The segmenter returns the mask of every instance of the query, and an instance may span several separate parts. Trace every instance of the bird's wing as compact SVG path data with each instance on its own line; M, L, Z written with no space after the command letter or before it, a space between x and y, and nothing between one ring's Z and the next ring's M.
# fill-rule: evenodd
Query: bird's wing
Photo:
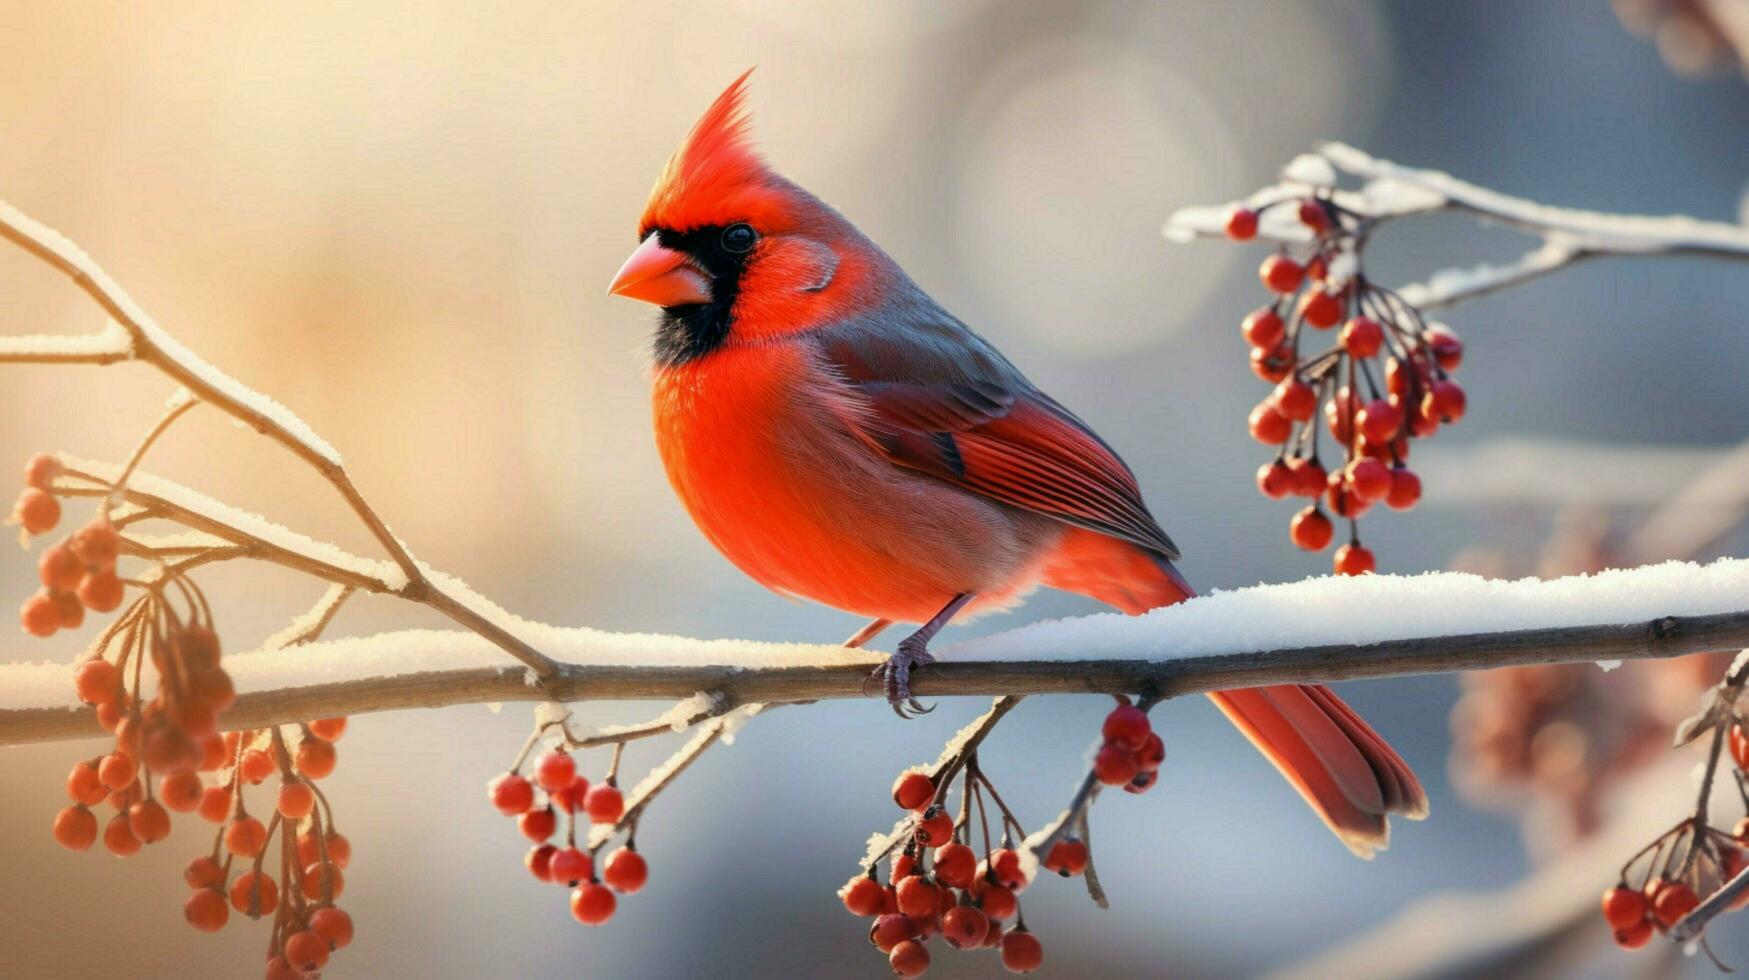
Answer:
M814 333L828 364L866 400L866 410L858 421L864 436L894 464L919 471L992 499L1130 542L1173 560L1180 552L1147 510L1132 472L1083 421L1035 387L988 343L943 311L924 309L910 316L841 323Z

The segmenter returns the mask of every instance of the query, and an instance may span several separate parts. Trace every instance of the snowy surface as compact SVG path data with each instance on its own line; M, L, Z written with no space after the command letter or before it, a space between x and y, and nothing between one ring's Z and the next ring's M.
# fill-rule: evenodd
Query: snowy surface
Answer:
M122 326L112 320L99 332L86 334L64 335L30 335L0 336L0 356L15 357L50 356L87 357L106 355L129 356L133 349L133 338Z
M1749 560L1727 559L1705 564L1679 562L1551 580L1500 581L1460 572L1313 578L1298 582L1221 591L1140 617L1107 614L1044 622L939 649L947 660L1018 661L1105 659L1166 659L1337 644L1367 644L1414 637L1647 621L1666 615L1689 616L1737 611L1749 604ZM226 659L240 692L450 669L494 667L508 671L523 669L484 638L462 631L417 630L311 643L292 653L262 653ZM555 627L528 622L495 610L521 637L556 660L585 665L693 666L726 664L744 668L811 665L872 664L880 654L829 645L716 640ZM69 705L72 699L68 664L12 664L0 668L0 709Z
M162 354L164 358L232 401L269 420L314 453L337 465L341 460L336 450L315 433L304 421L282 405L236 381L195 354L167 333L88 255L69 239L26 215L10 204L0 201L0 222L13 227L55 254L59 259L89 278L102 293L109 297L138 331L139 338ZM83 338L46 338L54 342L53 350L68 350L67 344L79 343ZM121 349L133 349L131 342ZM107 331L99 337L110 337Z

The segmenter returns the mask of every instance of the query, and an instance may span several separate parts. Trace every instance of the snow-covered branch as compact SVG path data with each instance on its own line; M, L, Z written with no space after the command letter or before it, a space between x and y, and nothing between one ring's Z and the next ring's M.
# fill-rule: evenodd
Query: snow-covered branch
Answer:
M277 442L315 469L336 491L389 556L398 571L399 586L386 590L434 609L485 638L543 676L554 670L552 660L511 631L487 609L444 583L411 555L353 484L337 451L291 410L215 368L168 334L76 244L8 204L0 201L0 235L67 276L109 315L110 325L97 334L70 337L28 336L0 339L0 363L113 363L132 359L148 363L184 387L191 397L213 406ZM346 583L370 588L366 582Z
M1135 618L1109 614L1036 624L944 649L942 663L918 671L918 693L937 696L1099 692L1163 697L1284 682L1322 682L1534 664L1668 657L1749 647L1749 560L1727 559L1704 565L1681 562L1551 580L1496 581L1462 573L1322 578L1221 592ZM326 715L505 701L680 700L704 690L733 705L866 697L866 678L879 655L840 647L622 634L528 623L523 633L561 660L554 675L535 687L525 671L503 666L490 643L477 635L453 631L411 631L309 643L289 652L259 652L226 659L241 696L224 717L226 726L251 727ZM69 667L60 663L0 666L0 744L96 736L96 721L70 701Z
M1511 262L1443 270L1399 291L1405 302L1422 309L1446 306L1538 278L1589 257L1683 255L1749 260L1749 227L1678 216L1657 217L1612 214L1546 205L1483 188L1435 170L1409 167L1379 159L1346 144L1329 142L1285 166L1282 180L1237 203L1183 208L1170 215L1164 230L1168 239L1181 242L1224 235L1227 216L1236 205L1257 209L1320 192L1373 227L1397 218L1440 211L1462 211L1484 222L1508 227L1541 238L1539 245ZM1273 208L1263 213L1257 237L1284 242L1308 242L1310 233L1290 208ZM1342 189L1337 185L1343 176L1361 182L1356 189Z

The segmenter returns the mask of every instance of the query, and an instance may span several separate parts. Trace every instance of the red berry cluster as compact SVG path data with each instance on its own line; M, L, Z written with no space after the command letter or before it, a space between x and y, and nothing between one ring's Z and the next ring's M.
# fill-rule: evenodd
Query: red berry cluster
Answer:
M143 770L123 740L112 754L76 764L68 778L68 794L75 802L55 816L54 838L69 850L87 850L97 838L96 818L89 809L107 799L118 811L101 834L107 851L124 858L169 835L171 812L195 812L216 827L211 850L189 862L183 877L192 890L183 908L187 923L208 933L225 927L232 908L251 918L275 917L266 972L268 980L308 976L324 967L331 953L352 941L351 917L333 904L345 888L342 870L350 864L350 843L334 827L332 810L313 782L332 773L338 758L333 744L345 731L346 718L329 718L299 726L300 739L294 752L279 729L201 735L196 760L159 771L148 761ZM245 786L261 784L277 773L281 777L275 807L268 824L251 815L244 800ZM277 836L280 844L280 881L266 867L268 851ZM81 669L81 679L102 673Z
M1705 805L1696 808L1703 816L1686 818L1634 855L1622 868L1617 884L1603 893L1602 912L1617 944L1629 950L1645 946L1654 934L1665 932L1698 907L1702 901L1749 867L1749 817L1739 821L1730 833L1705 823ZM1741 774L1749 773L1749 738L1740 723L1729 722L1728 747L1738 773L1737 784L1749 808L1749 789ZM1749 892L1733 900L1728 907L1735 912L1749 905Z
M1094 774L1103 785L1123 787L1127 793L1143 794L1154 785L1165 759L1165 746L1160 736L1152 731L1148 713L1126 702L1121 704L1108 715L1102 726L1103 743L1096 754L1093 765Z
M901 773L893 785L893 802L911 813L909 835L895 842L888 884L881 884L877 861L838 890L839 898L852 914L873 919L868 940L886 957L894 974L906 978L920 976L930 966L929 940L939 933L946 944L955 950L998 949L1004 967L1015 974L1036 970L1044 960L1041 942L1027 929L1017 896L1030 884L1011 836L1020 830L987 777L976 766L975 757L966 764L966 781L959 820L948 813L930 775L914 770ZM1001 812L1002 845L993 848L982 797L987 793ZM970 844L973 808L983 831L983 857Z
M85 610L108 614L122 605L125 589L115 570L120 551L120 536L104 514L100 514L89 523L43 552L37 568L43 589L27 598L19 609L22 630L35 637L48 637L63 629L73 630L83 625ZM16 502L10 520L20 526L27 540L50 532L60 523L61 505L52 492L53 481L63 472L58 458L47 453L35 455L25 466L26 486Z
M573 916L584 925L597 926L609 921L617 907L616 893L632 895L644 887L648 876L647 863L629 837L625 845L609 854L596 875L595 848L587 846L587 825L616 825L626 813L626 803L612 773L595 786L579 772L575 760L566 752L555 750L542 755L535 763L532 780L520 773L521 762L487 784L488 799L504 815L516 818L519 831L534 844L525 857L526 868L539 880L571 888L570 907ZM561 813L564 833L562 847L552 842L561 827ZM584 848L578 846L578 830L585 830Z
M1320 551L1331 543L1336 530L1324 507L1349 523L1349 541L1334 553L1335 572L1354 576L1375 570L1374 555L1359 543L1357 519L1377 502L1401 511L1413 507L1421 495L1420 480L1407 466L1410 438L1427 436L1464 416L1465 391L1449 377L1463 357L1463 344L1447 327L1429 323L1395 292L1368 281L1358 267L1364 237L1361 218L1324 197L1280 201L1265 207L1297 205L1299 221L1312 232L1310 244L1296 253L1285 246L1265 259L1259 271L1263 283L1278 298L1244 318L1241 331L1251 350L1252 370L1277 388L1249 414L1249 431L1261 444L1279 447L1275 459L1257 471L1259 491L1274 500L1296 495L1312 501L1292 518L1289 529L1292 542L1305 550ZM1260 212L1241 207L1228 215L1228 237L1244 241L1256 236ZM1320 456L1319 414L1343 455L1342 466L1328 472ZM1309 350L1315 331L1336 331L1334 343L1322 351Z

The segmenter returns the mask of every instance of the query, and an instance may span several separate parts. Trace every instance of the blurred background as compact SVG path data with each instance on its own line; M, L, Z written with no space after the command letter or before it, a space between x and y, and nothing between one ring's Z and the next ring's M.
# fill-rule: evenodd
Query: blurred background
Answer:
M5 4L0 33L0 196L77 240L183 343L299 413L344 453L357 482L418 555L530 618L613 629L832 642L856 628L851 617L769 595L713 553L668 491L648 430L645 307L604 297L655 175L700 111L749 64L757 134L774 164L848 214L946 306L989 337L1124 453L1203 588L1298 579L1329 567L1285 540L1290 508L1257 495L1244 416L1258 395L1236 322L1260 301L1253 248L1166 244L1158 229L1170 209L1244 196L1292 155L1325 136L1550 203L1738 221L1749 174L1749 91L1707 3L1172 2L718 3L467 4ZM1633 673L1599 695L1601 672L1520 681L1431 677L1344 686L1343 694L1399 747L1429 785L1433 819L1400 826L1390 852L1356 862L1201 698L1156 711L1171 753L1163 784L1147 798L1107 800L1094 814L1111 911L1093 909L1077 882L1040 882L1026 904L1056 977L1233 976L1315 964L1318 951L1360 942L1425 896L1511 889L1558 866L1584 920L1559 971L1605 976L1686 968L1679 961L1611 952L1593 903L1627 850L1585 848L1669 754L1596 751L1623 712L1621 690L1672 691L1633 708L1656 741L1709 677L1679 664L1680 677ZM481 797L526 734L529 709L475 707L355 718L328 790L355 852L345 901L359 929L330 976L870 976L887 969L833 897L873 831L891 822L888 780L982 708L968 699L902 726L879 703L822 705L776 712L703 760L655 806L639 834L653 882L600 931L575 925L560 892L522 869L524 843ZM1417 450L1426 504L1366 522L1384 572L1460 566L1511 576L1665 556L1623 546L1645 519L1749 434L1741 400L1749 278L1728 265L1600 261L1448 313L1468 344L1466 422ZM131 861L56 849L47 834L69 764L100 750L97 742L0 749L0 976L17 977L252 975L268 930L239 918L215 937L182 924L180 867L211 840L195 820ZM0 367L0 461L55 447L98 459L124 457L170 388L149 369ZM196 411L153 454L147 467L303 530L369 551L336 500L264 441ZM1029 701L992 738L986 766L1030 824L1058 812L1105 707L1091 698ZM1396 285L1445 266L1512 256L1524 242L1453 217L1392 226L1367 253L1373 276ZM267 569L205 576L231 649L246 649L312 603L321 588ZM10 333L90 331L102 320L63 280L17 253L0 258L0 328ZM1093 610L1084 599L1043 593L956 636ZM386 599L349 605L335 634L434 622ZM1467 689L1470 709L1511 715L1453 750L1448 717ZM78 641L13 638L0 660L72 659ZM1686 779L1665 780L1643 835L1688 807ZM1727 918L1711 935L1725 959L1749 963L1749 927ZM34 589L34 557L0 561L0 595ZM1729 519L1688 553L1743 553ZM993 956L940 963L956 976L997 975ZM632 720L653 706L584 709L587 722ZM1479 914L1444 924L1481 941L1495 926ZM1532 744L1551 710L1561 721L1553 754ZM1490 966L1495 975L1553 970L1535 958ZM634 770L669 748L645 743L629 753Z

